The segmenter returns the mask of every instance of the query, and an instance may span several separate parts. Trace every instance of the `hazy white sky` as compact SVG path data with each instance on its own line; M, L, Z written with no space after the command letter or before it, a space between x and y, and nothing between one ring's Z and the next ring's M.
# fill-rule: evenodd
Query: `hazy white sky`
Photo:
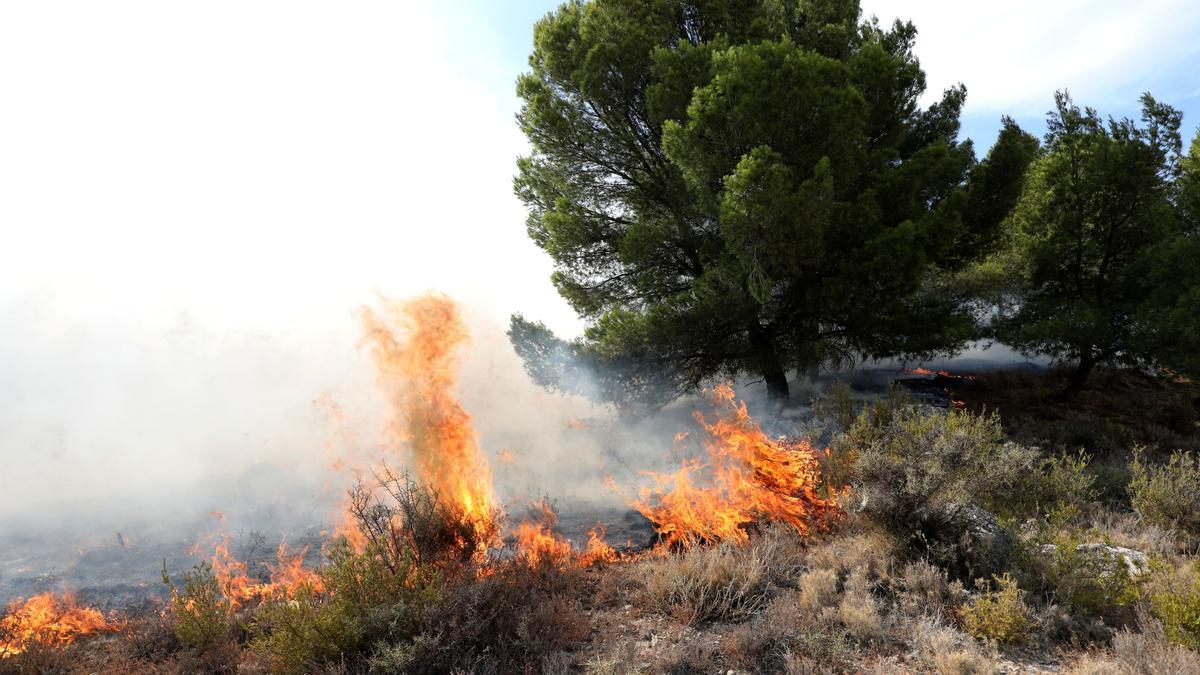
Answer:
M352 312L379 292L396 297L436 288L469 302L475 315L498 325L518 310L571 334L580 326L549 284L550 261L524 237L524 210L511 193L513 162L525 144L515 125L512 85L528 51L532 21L556 2L217 0L207 2L42 0L0 3L0 380L0 512L57 478L71 491L103 493L103 471L156 471L165 476L232 462L260 448L315 442L310 401L328 388L364 380ZM1147 88L1190 112L1200 109L1200 3L1188 0L969 3L927 0L903 3L866 2L866 12L914 19L921 31L918 48L935 91L962 80L970 89L965 131L988 146L1001 114L1009 112L1035 130L1055 88L1066 87L1104 112L1131 113L1137 94Z

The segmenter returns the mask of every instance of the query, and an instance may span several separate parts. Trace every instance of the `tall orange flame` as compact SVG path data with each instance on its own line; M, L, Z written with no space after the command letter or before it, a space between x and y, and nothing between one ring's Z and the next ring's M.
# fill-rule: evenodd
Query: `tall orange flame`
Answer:
M378 369L377 379L391 406L391 416L388 422L389 446L394 452L406 448L415 461L418 476L470 526L485 546L496 543L493 536L497 528L498 510L493 491L490 465L478 446L469 415L455 397L458 348L470 338L455 302L444 296L430 294L402 302L385 302L381 314L364 306L361 316L366 331L365 342L369 344Z
M719 414L718 419L710 424L699 411L695 417L710 436L704 442L706 457L684 460L679 471L672 474L648 473L657 485L642 489L640 498L630 503L654 524L664 544L690 546L697 543L726 540L745 541L748 537L747 528L760 521L783 521L803 534L836 510L836 501L818 495L821 485L816 454L807 441L786 442L770 439L750 416L744 403L735 402L732 388L724 384L713 391L713 399Z
M119 630L120 626L109 621L96 609L78 606L71 595L58 596L48 592L10 603L6 614L0 618L0 658L15 655L26 650L34 643L52 647L62 647L73 643L78 637L98 633Z

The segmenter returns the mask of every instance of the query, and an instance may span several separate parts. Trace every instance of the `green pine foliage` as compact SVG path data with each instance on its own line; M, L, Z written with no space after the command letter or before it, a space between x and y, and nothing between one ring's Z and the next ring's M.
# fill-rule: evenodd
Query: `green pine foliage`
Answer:
M857 356L914 355L952 348L974 333L973 316L948 274L993 247L999 222L1009 209L1037 142L1010 122L986 160L977 162L971 143L957 138L966 89L955 85L925 110L918 105L927 84L914 52L916 29L907 22L886 26L861 18L858 0L732 0L692 3L675 0L591 0L566 3L537 24L529 71L519 81L520 122L533 150L519 161L515 189L530 211L528 235L555 260L554 284L591 327L568 351L598 364L617 363L617 382L643 393L647 371L669 385L652 397L666 400L712 376L752 371L764 378L771 396L788 397L787 372ZM514 323L513 340L534 372L559 374L537 363L554 343L534 323Z

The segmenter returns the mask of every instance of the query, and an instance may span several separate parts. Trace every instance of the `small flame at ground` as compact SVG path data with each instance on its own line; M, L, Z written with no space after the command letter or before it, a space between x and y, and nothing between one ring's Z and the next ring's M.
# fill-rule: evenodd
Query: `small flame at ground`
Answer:
M98 610L77 605L71 595L55 595L48 592L10 603L6 613L0 620L0 657L16 655L26 650L34 643L52 647L62 647L73 643L78 637L119 630L121 626L111 622Z
M744 541L748 539L747 528L760 521L781 521L789 524L802 534L807 534L814 525L836 512L836 500L820 497L821 482L815 450L805 441L790 443L769 439L749 415L744 402L736 403L731 386L723 385L715 388L713 397L720 417L710 424L699 411L695 416L710 436L704 442L706 457L684 460L679 471L673 474L646 473L656 482L656 487L643 489L639 498L630 504L652 522L666 545L691 545L725 540Z

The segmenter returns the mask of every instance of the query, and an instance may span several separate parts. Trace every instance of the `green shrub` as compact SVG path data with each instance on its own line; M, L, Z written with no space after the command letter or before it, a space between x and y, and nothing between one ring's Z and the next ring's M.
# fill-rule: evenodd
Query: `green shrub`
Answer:
M1031 612L1022 597L1022 593L1015 579L1006 574L995 579L995 588L990 582L973 598L960 609L963 628L970 634L978 638L990 640L999 643L1016 643L1026 640L1031 622Z
M1073 617L1090 619L1097 618L1110 623L1127 624L1133 620L1134 605L1141 596L1142 579L1131 575L1124 561L1094 550L1081 549L1082 539L1074 532L1054 532L1050 528L1029 534L1021 543L1012 563L1023 585L1029 589L1039 591L1048 603L1063 605Z
M1150 607L1152 615L1161 622L1168 638L1173 642L1194 650L1200 650L1200 562L1193 561L1191 565L1170 575L1150 593Z
M1146 521L1155 524L1174 527L1194 538L1200 538L1200 456L1189 452L1175 452L1165 465L1152 466L1144 462L1144 452L1139 447L1130 466L1132 477L1129 486L1132 507Z
M380 640L401 643L415 636L425 608L438 599L438 581L418 567L411 557L402 558L395 567L389 565L390 559L372 545L363 552L356 552L343 542L330 549L329 562L317 571L322 582L318 587L302 585L287 599L276 600L261 606L254 617L252 648L268 656L274 670L285 673L305 673L336 660L363 656Z
M863 412L847 434L847 441L856 448L854 491L870 518L893 532L908 533L919 520L921 513L934 506L957 502L986 503L1004 498L1033 468L1037 459L1036 450L1004 441L999 417L976 415L966 411L937 412L911 408L885 408Z
M233 627L233 608L228 599L222 594L220 586L209 563L203 562L184 573L182 588L172 588L170 604L174 621L174 630L177 638L183 645L202 652L210 651L231 638ZM164 560L163 580L169 587L171 583L167 574Z
M1006 492L989 495L987 506L995 512L1009 519L1046 518L1057 525L1064 525L1073 520L1089 505L1096 501L1095 475L1089 470L1092 457L1082 449L1074 453L1065 453L1041 460L1033 470Z

